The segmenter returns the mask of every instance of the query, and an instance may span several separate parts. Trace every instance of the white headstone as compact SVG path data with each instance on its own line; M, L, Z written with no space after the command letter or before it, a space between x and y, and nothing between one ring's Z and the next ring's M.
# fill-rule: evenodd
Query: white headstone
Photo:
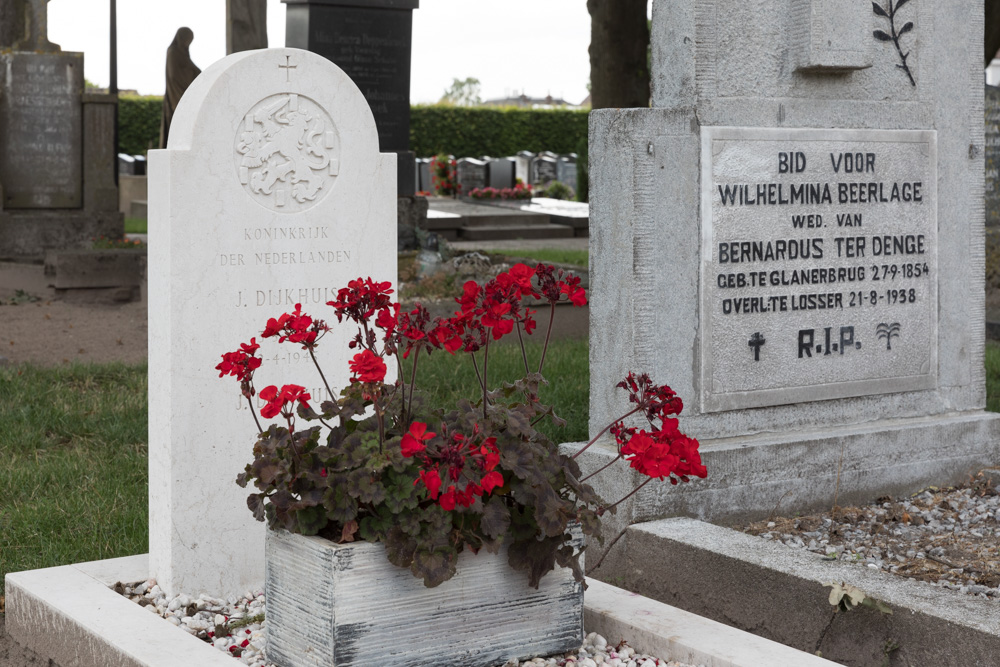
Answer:
M164 590L231 595L263 584L263 524L254 520L245 503L249 491L238 487L234 478L251 460L255 426L234 380L213 370L223 354L259 335L268 319L293 310L298 302L307 313L330 322L333 310L325 305L348 280L363 276L396 282L396 155L379 153L375 122L361 91L337 66L310 52L291 48L236 53L212 65L188 89L174 116L168 148L149 153L150 256L149 261L149 468L150 568ZM278 347L273 339L264 342L264 362L254 378L258 387L293 383L307 386L316 400L325 400L322 383L304 350L286 343ZM317 350L335 392L347 382L348 334L335 330Z

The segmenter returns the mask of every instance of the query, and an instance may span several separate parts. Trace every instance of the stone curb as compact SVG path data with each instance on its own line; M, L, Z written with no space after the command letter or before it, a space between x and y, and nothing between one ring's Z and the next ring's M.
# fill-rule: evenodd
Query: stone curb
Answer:
M78 667L174 667L178 665L233 667L234 659L169 624L108 588L116 582L140 581L148 577L148 555L144 555L6 574L6 631L16 642L62 665ZM636 651L713 667L757 667L764 664L774 667L820 667L830 662L592 579L585 595L585 631L599 633L613 643L625 637Z
M640 589L651 597L808 652L820 651L824 657L847 664L877 664L892 652L892 664L993 665L1000 648L1000 609L997 604L855 564L826 560L822 556L693 519L677 518L648 522L627 529L628 551L623 587ZM837 613L829 602L830 583L847 582L890 607L891 615L864 607Z

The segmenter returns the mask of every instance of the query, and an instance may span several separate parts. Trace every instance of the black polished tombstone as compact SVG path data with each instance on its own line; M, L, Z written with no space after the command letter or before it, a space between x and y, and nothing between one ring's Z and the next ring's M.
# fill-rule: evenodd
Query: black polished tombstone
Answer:
M360 89L371 107L377 125L381 152L396 152L398 156L398 196L412 196L415 191L415 154L409 150L410 101L410 74L412 31L412 10L419 7L419 0L281 0L287 5L286 26L286 47L306 49L325 57L345 71Z

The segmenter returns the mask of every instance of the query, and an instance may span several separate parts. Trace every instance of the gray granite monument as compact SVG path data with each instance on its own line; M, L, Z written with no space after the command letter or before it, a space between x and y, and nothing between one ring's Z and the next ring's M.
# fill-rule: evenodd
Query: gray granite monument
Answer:
M97 236L121 237L123 218L117 211L117 191L114 179L115 155L113 145L115 99L112 95L84 93L83 53L67 53L47 40L47 0L0 0L0 40L0 226L0 256L17 259L39 257L47 250L81 247ZM15 30L18 26L24 30L19 36Z
M226 34L227 54L250 50L267 48L268 44L267 27L266 0L226 0Z
M459 158L456 163L456 181L459 188L459 195L466 196L474 189L486 187L486 163L480 160L473 158Z
M599 109L590 114L591 196L591 433L625 412L622 392L613 388L629 371L645 372L676 390L684 401L681 429L699 439L709 478L678 486L652 484L623 504L606 527L611 538L627 523L682 514L716 521L797 512L914 491L928 484L950 484L1000 459L1000 417L984 409L984 178L982 1L834 3L817 0L792 0L790 12L752 2L655 0L652 25L652 109ZM583 456L584 469L601 465L618 452L606 441ZM629 544L618 543L596 576L613 577ZM619 499L635 480L629 472L598 492Z

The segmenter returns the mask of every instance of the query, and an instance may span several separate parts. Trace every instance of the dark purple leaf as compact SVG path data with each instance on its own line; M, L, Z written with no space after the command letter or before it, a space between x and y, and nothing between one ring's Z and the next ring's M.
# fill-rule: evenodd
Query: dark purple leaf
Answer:
M877 3L873 1L873 10L876 15L888 18L889 16L887 12Z
M872 31L874 36L877 40L885 42L892 41L892 37L883 31L879 30Z
M492 538L497 538L505 534L510 525L510 514L502 499L498 497L492 497L486 504L481 521L481 529L488 536Z
M899 37L911 31L914 27L914 22L908 22L899 30L897 37Z
M893 12L893 15L898 12L901 7L906 4L909 0L898 0L898 1Z

